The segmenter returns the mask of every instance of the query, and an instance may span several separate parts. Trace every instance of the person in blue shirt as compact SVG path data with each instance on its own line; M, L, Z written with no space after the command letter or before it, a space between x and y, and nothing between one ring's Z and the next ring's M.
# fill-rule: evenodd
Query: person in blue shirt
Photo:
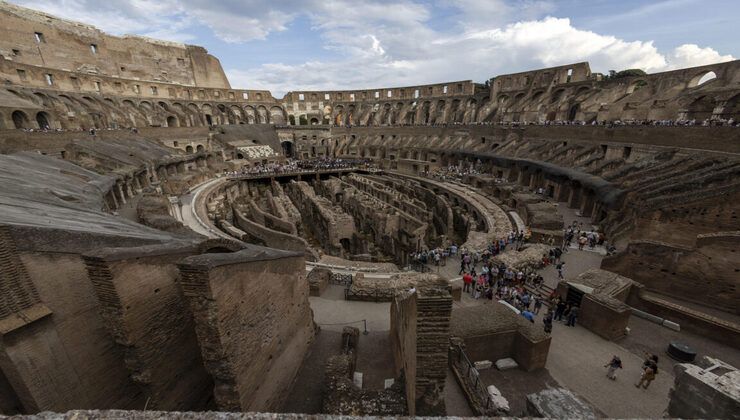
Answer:
M527 310L525 310L521 312L521 315L527 319L531 322L534 323L534 314L531 312Z

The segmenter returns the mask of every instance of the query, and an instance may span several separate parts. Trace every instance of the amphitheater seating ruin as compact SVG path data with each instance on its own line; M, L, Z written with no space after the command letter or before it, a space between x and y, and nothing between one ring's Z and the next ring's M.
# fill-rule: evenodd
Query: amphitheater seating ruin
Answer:
M229 418L234 412L267 413L363 416L545 416L537 400L555 416L574 407L608 417L698 417L735 418L740 410L740 294L740 60L639 76L605 77L584 62L494 77L483 84L466 81L342 91L291 91L279 99L266 90L233 89L218 60L201 47L132 36L110 36L93 27L0 2L0 297L0 414L45 418ZM640 412L611 405L599 386L581 386L567 373L569 344L642 358L642 352L664 352L667 345L681 342L701 354L696 365L663 360L652 399ZM577 328L543 329L543 319L558 299L582 310ZM462 275L474 267L490 282L470 286ZM507 372L486 367L508 357L520 366ZM545 302L529 322L530 299ZM594 243L579 246L579 232Z

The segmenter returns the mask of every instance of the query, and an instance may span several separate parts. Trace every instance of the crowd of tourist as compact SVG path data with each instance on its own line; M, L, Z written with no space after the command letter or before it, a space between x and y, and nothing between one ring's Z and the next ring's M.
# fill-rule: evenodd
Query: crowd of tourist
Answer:
M363 124L331 124L332 127L344 127L348 128L357 127L387 126L400 127L438 127L443 128L461 126L510 126L514 127L527 126L603 126L610 127L633 126L651 126L702 127L719 126L740 127L740 121L737 121L733 118L726 119L722 118L708 118L703 120L691 119L680 119L674 120L670 119L652 120L653 119L597 120L586 121L580 120L555 120L533 121L492 121L470 122L451 122L439 123L431 122L409 123L379 124L374 124L370 122Z
M298 173L310 173L320 171L347 169L353 169L357 168L371 170L377 169L370 159L347 159L325 158L317 159L295 160L290 159L283 162L275 163L257 163L250 167L245 166L241 170L229 172L227 175L236 177L240 176L259 175L274 175Z
M443 181L454 181L461 182L465 176L480 174L480 171L475 167L470 167L451 165L450 166L433 169L435 170L421 172L419 175Z
M702 120L692 119L685 119L673 120L669 119L653 120L636 119L622 120L599 121L595 120L588 122L580 120L549 120L537 122L530 121L524 122L502 122L496 124L499 125L516 127L523 126L603 126L610 127L633 126L659 126L682 127L691 127L695 126L704 127L714 127L719 126L740 127L740 123L734 119L711 118Z

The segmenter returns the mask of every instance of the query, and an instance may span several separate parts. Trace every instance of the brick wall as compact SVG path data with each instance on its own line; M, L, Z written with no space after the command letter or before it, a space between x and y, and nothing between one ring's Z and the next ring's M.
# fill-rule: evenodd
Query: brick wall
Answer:
M305 279L304 259L302 254L252 246L239 252L224 254L207 254L186 258L180 265L182 289L194 315L197 335L206 368L214 378L214 396L219 409L231 411L273 411L278 409L285 398L313 338L314 332L313 316L308 301L308 284Z
M181 409L194 410L204 409L211 398L212 380L204 367L195 333L194 320L177 284L178 270L175 264L183 258L198 253L197 245L181 244L148 246L135 248L103 249L86 254L84 258L88 273L101 305L101 311L107 327L124 354L126 366L132 378L146 395L149 408L168 410Z
M433 289L423 289L412 294L404 293L397 295L391 306L391 334L397 370L404 370L406 379L407 399L410 415L440 416L445 414L444 395L444 387L447 369L449 334L449 325L452 306L452 298L447 290Z

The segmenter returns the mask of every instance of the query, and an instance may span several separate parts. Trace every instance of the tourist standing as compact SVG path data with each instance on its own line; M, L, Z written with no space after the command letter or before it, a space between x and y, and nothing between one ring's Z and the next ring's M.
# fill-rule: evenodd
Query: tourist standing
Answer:
M471 286L473 282L473 277L468 273L467 273L463 275L463 281L464 283L463 292L467 292L472 294L472 288Z
M547 312L547 313L543 319L544 327L544 331L548 334L552 332L553 316L553 314L551 310Z
M542 299L539 295L535 297L534 309L534 313L538 315L540 311L542 306Z

